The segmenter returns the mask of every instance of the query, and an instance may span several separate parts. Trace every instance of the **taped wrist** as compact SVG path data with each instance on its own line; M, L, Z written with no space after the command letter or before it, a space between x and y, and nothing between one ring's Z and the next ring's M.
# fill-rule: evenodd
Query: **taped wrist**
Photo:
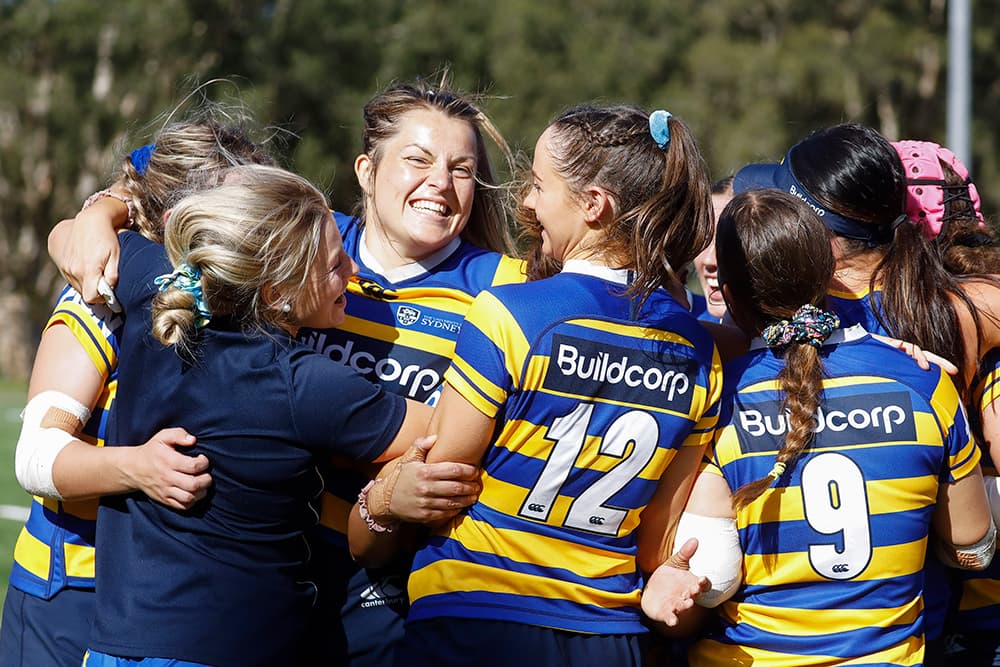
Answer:
M995 551L996 541L996 528L991 517L991 525L985 536L975 544L966 546L960 546L946 543L942 540L936 540L936 550L938 558L950 567L967 570L983 570L990 565Z
M66 445L78 438L74 437L90 417L90 409L66 394L51 390L40 393L29 401L21 414L22 426L15 453L15 473L18 481L25 490L34 495L62 499L52 479L52 470L56 457Z
M710 608L715 607L729 599L736 591L742 582L742 571L743 555L734 518L708 517L684 511L679 521L674 541L675 545L682 545L692 537L698 539L698 549L690 560L689 567L692 574L707 577L712 585L711 589L700 594L695 601L701 606Z

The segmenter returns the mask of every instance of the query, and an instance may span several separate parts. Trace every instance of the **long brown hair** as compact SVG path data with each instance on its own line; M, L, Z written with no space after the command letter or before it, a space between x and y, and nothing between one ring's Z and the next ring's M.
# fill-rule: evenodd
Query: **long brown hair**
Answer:
M956 299L968 308L979 332L979 313L955 276L945 267L937 250L916 225L898 222L905 213L906 178L899 156L890 142L873 129L857 124L844 124L814 132L790 151L791 167L798 179L821 204L838 214L860 223L890 230L881 244L872 247L864 242L843 239L849 255L875 252L882 255L872 271L870 286L873 299L876 287L882 287L881 307L872 307L880 324L895 337L915 343L952 361L964 371L958 382L964 392L971 369L966 368L966 348L955 303Z
M675 269L681 269L710 243L713 228L709 181L706 167L693 135L679 118L668 119L669 143L662 149L650 134L648 112L633 106L580 106L561 114L550 125L553 131L550 149L557 172L564 178L571 193L580 193L588 186L597 185L610 193L615 216L603 228L602 252L636 273L629 292L643 299L657 289L677 279ZM526 216L526 229L530 242L528 268L540 264L540 231L532 216Z
M723 210L718 223L716 247L720 278L730 313L747 333L755 335L774 322L791 318L804 304L823 308L835 264L826 227L806 204L797 198L776 190L755 190L738 195ZM775 461L789 466L812 441L816 412L822 397L823 366L817 348L805 342L793 342L775 353L782 356L785 363L778 377L788 421L788 433ZM734 507L744 507L762 494L776 478L772 475L744 485L734 493ZM775 469L780 477L781 466Z

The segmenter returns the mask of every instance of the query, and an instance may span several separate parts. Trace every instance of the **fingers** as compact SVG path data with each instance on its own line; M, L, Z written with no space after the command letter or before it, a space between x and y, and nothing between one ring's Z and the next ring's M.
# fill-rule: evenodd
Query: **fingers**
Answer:
M109 255L102 272L102 276L109 286L113 288L117 285L118 277L118 268L120 249L116 242L109 250Z
M467 464L451 462L442 462L444 463L428 464L424 465L418 472L419 479L427 482L452 480L474 482L479 483L479 467Z
M415 462L421 462L425 461L427 453L436 441L437 435L430 435L416 439L413 444L403 455L398 462L401 464Z
M182 428L178 427L163 429L155 434L153 439L164 444L172 446L188 447L194 445L196 441L195 437Z
M698 546L698 542L696 538L690 538L666 561L665 565L682 570L688 570L690 558L695 554Z

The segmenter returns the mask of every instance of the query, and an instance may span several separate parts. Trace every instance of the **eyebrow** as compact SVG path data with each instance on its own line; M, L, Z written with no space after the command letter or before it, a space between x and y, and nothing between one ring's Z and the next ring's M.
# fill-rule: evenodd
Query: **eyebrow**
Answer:
M422 152L428 156L434 157L434 153L418 143L412 143L405 146L403 148L414 148ZM477 157L474 155L462 155L457 158L457 162L477 162Z

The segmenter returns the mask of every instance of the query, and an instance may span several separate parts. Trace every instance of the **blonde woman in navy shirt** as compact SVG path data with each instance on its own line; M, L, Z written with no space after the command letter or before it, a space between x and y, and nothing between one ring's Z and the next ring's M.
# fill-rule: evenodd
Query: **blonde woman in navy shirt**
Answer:
M98 610L86 665L271 665L291 662L316 590L303 570L308 554L303 534L316 518L307 502L322 488L315 467L319 458L337 455L363 462L397 455L425 428L427 409L381 390L354 372L296 344L292 338L299 326L334 326L343 321L346 282L356 268L346 253L324 197L306 180L274 167L249 167L237 169L223 186L186 197L173 210L166 226L166 249L129 232L122 233L117 294L126 314L121 339L120 398L111 422L110 447L169 424L198 435L192 453L206 455L212 464L213 486L208 496L190 511L174 511L135 495L102 500L98 525Z

